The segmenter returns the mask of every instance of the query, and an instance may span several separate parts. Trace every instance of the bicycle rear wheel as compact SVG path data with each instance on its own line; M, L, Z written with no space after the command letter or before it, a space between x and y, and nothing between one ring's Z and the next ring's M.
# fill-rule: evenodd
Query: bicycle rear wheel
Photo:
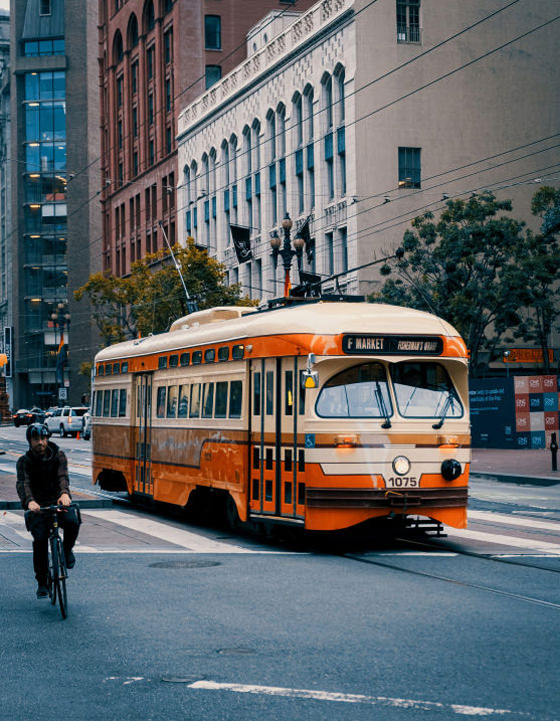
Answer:
M57 538L53 546L52 552L53 558L53 592L54 604L58 598L61 615L64 620L68 614L68 609L66 587L66 578L67 574L63 547L60 538Z

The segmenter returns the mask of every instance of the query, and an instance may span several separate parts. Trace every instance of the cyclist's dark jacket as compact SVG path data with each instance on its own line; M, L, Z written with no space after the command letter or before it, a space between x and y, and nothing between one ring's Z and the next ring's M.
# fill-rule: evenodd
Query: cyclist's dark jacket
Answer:
M49 441L44 457L37 456L31 449L17 460L17 479L16 488L23 508L27 509L29 502L33 500L41 506L55 505L63 492L70 496L67 459L65 453L54 443Z

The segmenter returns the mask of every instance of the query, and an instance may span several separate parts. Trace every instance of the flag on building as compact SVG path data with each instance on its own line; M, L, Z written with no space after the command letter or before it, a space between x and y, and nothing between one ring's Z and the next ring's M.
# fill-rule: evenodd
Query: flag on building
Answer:
M250 243L250 228L242 226L234 225L230 224L230 229L233 242L238 261L240 263L246 262L252 258L252 253Z

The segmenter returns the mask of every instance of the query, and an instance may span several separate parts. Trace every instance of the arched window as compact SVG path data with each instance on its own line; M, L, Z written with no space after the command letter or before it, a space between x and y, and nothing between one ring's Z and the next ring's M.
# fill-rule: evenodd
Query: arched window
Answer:
M335 81L335 95L334 99L335 111L335 120L337 127L343 124L345 120L345 91L344 87L345 81L345 72L343 66L339 65L335 68L333 76Z
M273 110L269 110L266 115L267 125L267 143L268 149L267 154L268 158L267 159L269 163L274 161L276 157L276 121L275 114Z
M123 42L121 33L117 30L114 37L113 44L113 62L115 65L120 63L123 59Z
M332 128L333 124L333 104L332 81L332 76L326 73L323 77L321 82L322 86L322 125L327 130Z
M144 32L148 33L154 29L155 25L155 16L154 9L153 0L147 0L144 7L143 20Z
M191 190L191 172L189 166L185 164L183 171L183 203L186 209L189 210L188 206L190 205L192 199Z
M127 42L127 46L130 51L137 46L139 38L138 31L138 24L137 19L135 14L133 13L130 18L128 25Z

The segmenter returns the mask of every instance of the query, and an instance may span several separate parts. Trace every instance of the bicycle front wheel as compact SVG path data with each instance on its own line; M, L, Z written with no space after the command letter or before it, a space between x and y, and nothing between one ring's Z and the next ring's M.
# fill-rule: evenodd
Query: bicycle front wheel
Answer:
M64 551L61 540L58 538L53 546L53 569L55 572L53 575L53 599L58 599L61 615L64 620L68 614L68 609L66 587L66 578L67 574Z

